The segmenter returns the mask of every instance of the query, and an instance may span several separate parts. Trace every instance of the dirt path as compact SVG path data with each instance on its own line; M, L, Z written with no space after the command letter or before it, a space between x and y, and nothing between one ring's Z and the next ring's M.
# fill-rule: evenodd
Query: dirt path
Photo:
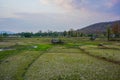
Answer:
M32 63L29 63L24 72L22 75L23 80L24 80L25 75L33 63L38 59L45 53L49 51L49 49L46 51L41 52L41 54L35 58L35 59L30 62Z

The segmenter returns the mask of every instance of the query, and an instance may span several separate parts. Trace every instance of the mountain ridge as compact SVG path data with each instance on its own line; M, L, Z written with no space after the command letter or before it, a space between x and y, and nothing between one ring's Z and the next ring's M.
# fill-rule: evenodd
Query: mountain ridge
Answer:
M112 27L115 23L118 23L120 26L120 20L115 20L117 21L104 22L96 23L88 26L81 29L79 29L76 31L86 34L92 34L101 33L105 33L106 32L108 27Z

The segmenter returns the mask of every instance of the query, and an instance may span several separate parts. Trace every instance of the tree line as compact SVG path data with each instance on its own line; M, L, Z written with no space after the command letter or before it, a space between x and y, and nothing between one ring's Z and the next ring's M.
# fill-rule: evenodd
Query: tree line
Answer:
M27 38L34 37L61 37L59 36L66 37L81 37L85 34L79 32L72 29L68 31L59 32L55 31L56 32L50 31L45 32L39 31L37 33L27 32L18 33L15 35L20 35L22 37L29 37Z
M88 34L82 33L76 30L72 29L71 29L68 31L59 32L55 31L54 32L49 30L46 32L42 32L41 30L35 33L31 32L24 32L13 34L8 34L6 33L0 34L0 39L2 39L2 37L11 37L9 36L14 37L23 37L27 38L36 37L92 37L97 36L104 35L104 37L107 37L109 41L110 40L114 38L120 38L120 24L118 23L116 23L112 26L108 26L108 29L107 29L105 34L104 33L98 34L96 33L92 34Z

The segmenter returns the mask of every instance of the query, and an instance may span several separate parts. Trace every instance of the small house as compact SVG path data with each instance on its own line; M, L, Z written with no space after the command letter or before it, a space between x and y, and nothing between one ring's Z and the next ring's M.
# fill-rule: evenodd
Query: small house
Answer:
M63 44L64 42L60 39L55 38L51 40L51 43L54 44Z

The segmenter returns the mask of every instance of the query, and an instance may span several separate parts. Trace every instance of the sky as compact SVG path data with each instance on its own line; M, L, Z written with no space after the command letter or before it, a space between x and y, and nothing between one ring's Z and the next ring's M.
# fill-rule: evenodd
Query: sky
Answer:
M52 31L59 31L70 30L71 28L77 30L75 29L80 29L89 25L100 22L107 22L109 21L120 20L120 0L0 0L0 31L4 31L21 32L36 32L40 30L45 31L51 30Z

